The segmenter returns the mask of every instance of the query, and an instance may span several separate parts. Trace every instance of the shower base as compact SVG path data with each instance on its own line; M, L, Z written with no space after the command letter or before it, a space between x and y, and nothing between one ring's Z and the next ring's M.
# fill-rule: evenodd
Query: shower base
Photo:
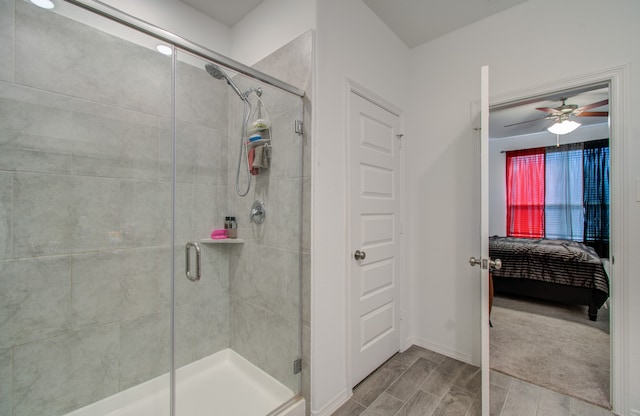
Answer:
M229 416L304 416L305 410L304 399L292 400L295 396L292 391L232 350L226 349L178 369L176 376L176 416L202 416L214 414ZM170 416L169 374L166 374L67 414L66 416ZM273 411L287 402L291 402L277 412Z

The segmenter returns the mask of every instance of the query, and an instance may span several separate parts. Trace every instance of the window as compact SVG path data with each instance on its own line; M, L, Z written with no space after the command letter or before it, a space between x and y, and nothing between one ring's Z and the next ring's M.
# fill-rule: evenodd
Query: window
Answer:
M545 148L539 148L507 152L506 162L507 170L507 236L530 238L544 238L544 214L545 155Z
M608 139L599 140L562 146L511 151L506 153L507 201L507 236L526 238L539 238L566 239L583 242L594 247L601 257L608 257L609 239L609 172L610 168Z

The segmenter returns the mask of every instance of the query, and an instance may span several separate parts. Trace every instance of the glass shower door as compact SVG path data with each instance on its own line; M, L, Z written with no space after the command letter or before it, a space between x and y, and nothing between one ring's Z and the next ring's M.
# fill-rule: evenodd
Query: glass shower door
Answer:
M300 294L302 195L302 138L295 131L295 120L302 120L302 103L300 98L179 50L176 65L176 183L175 332L174 347L176 415L222 414L267 415L298 394L300 390L300 373L293 369L301 354ZM226 217L235 217L237 238L218 238L225 233ZM197 251L200 259L199 276Z
M153 384L149 391L168 403L171 340L170 335L171 170L170 157L164 144L171 113L171 59L154 51L155 40L123 27L113 31L110 22L78 9L73 20L63 15L66 8L74 7L62 3L52 12L22 1L1 1L0 6L0 40L3 57L0 61L0 415L23 415L106 414L109 401L96 411L95 403L141 385ZM94 21L102 30L87 24Z

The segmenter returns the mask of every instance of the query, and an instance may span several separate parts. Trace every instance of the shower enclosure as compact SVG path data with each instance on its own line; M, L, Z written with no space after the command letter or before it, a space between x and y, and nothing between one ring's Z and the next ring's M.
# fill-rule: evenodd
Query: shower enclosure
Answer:
M54 11L44 10L22 0L0 0L0 297L0 415L181 415L217 414L250 416L289 414L300 400L302 228L303 140L294 127L303 118L301 91L278 81L177 38L155 38L153 29L128 17L123 23L115 10L109 18L81 7L59 1ZM236 194L236 167L243 125L243 103L226 81L213 78L205 68L207 64L217 64L241 91L262 88L262 100L271 113L271 165L254 176L246 197ZM238 240L211 240L211 231L223 227L225 216L235 216L238 222ZM186 278L186 244L199 247L200 281ZM266 215L263 223L250 222L251 207L256 199L264 203ZM172 50L172 56L161 55L153 48L164 41ZM189 262L193 271L196 260L193 250Z

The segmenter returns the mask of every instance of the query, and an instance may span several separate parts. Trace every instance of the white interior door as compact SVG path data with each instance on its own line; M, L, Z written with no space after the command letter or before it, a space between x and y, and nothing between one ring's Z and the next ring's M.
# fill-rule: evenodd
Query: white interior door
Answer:
M351 383L353 387L400 349L400 317L399 310L400 288L400 201L400 169L401 163L399 127L399 116L351 90L349 97L349 130L351 226L351 291Z
M489 148L489 67L484 65L481 69L481 98L480 109L481 113L480 120L480 178L481 182L480 191L481 210L480 229L480 240L481 258L490 263L489 258ZM480 315L481 337L481 360L482 382L482 416L490 416L490 378L489 355L490 344L489 323L489 266L482 263L480 268L481 288L480 299L481 311Z

